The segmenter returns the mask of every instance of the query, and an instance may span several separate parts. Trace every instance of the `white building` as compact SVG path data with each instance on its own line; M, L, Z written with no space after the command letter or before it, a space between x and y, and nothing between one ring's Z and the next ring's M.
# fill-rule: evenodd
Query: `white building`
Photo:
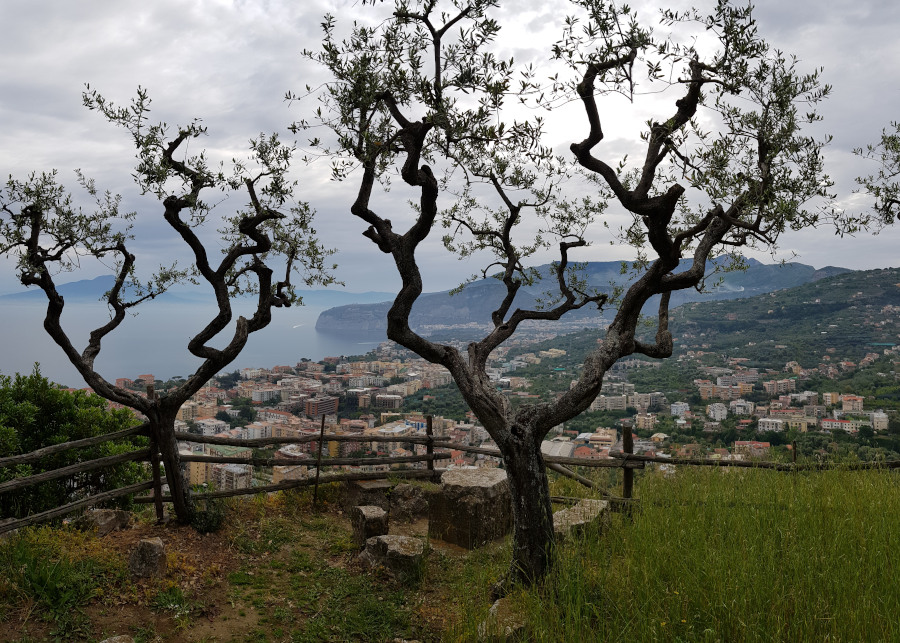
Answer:
M211 436L228 430L230 426L227 422L213 418L209 418L205 419L196 420L196 426L201 429L203 436Z
M728 408L722 403L714 403L708 405L706 411L707 415L711 420L719 422L727 418L728 412Z
M273 401L280 401L281 397L281 390L274 387L269 387L265 388L257 389L252 392L252 401L263 403Z
M780 432L784 430L784 420L775 418L760 418L758 424L758 431L773 431Z
M736 400L732 400L729 404L729 408L732 414L737 415L752 415L755 409L755 405L753 402L742 399L738 399Z
M685 402L675 402L670 405L670 412L672 416L682 417L690 411L689 403Z

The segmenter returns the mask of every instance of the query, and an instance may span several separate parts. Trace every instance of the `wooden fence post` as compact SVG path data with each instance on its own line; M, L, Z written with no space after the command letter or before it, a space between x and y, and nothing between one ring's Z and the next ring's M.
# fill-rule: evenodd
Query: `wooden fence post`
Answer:
M626 456L624 462L628 462L627 456L633 454L634 448L631 422L627 420L623 422L623 450ZM623 497L630 500L633 496L634 470L626 467L623 471Z
M314 509L318 509L318 491L321 465L324 436L325 422L325 413L322 414L321 424L317 460L313 505Z
M149 430L150 442L150 458L154 498L155 511L156 511L157 524L161 524L164 520L164 511L163 507L161 477L159 447L158 437L155 430ZM154 384L152 383L147 385L146 389L148 399L154 400L156 396L155 391Z
M426 453L429 457L427 464L427 469L432 472L430 478L430 482L437 482L435 473L434 472L434 462L433 457L434 453L433 434L433 415L426 415L426 434L428 441L426 445Z

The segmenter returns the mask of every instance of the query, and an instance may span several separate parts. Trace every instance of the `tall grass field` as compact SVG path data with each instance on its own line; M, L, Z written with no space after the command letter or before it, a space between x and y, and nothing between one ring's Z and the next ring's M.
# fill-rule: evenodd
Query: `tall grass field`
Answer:
M900 578L896 575L900 546L900 474L884 470L787 473L762 470L681 467L673 476L649 471L635 484L640 503L630 516L616 513L600 533L588 533L561 548L552 578L541 586L515 595L511 599L528 618L527 630L534 641L900 641ZM465 619L468 628L484 617L481 612ZM457 634L461 641L473 634L470 630Z

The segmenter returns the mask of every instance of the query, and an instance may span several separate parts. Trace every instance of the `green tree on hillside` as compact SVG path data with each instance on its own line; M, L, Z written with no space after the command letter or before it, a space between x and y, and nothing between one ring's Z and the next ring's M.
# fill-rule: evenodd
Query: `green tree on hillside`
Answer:
M80 391L72 392L60 389L50 383L36 368L32 375L0 376L0 458L28 453L44 447L110 433L134 426L140 422L129 409L110 409L106 400L98 396ZM20 518L66 504L83 496L144 481L149 477L144 464L130 462L43 483L21 490L0 494L0 517ZM147 446L147 437L137 436L49 456L37 464L21 465L11 468L0 468L0 481L32 475L93 459L123 453ZM120 505L127 504L128 498L113 501Z

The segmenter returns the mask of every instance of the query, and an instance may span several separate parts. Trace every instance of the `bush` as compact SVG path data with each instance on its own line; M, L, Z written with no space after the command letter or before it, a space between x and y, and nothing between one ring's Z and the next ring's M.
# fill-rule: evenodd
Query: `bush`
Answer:
M60 389L43 377L37 366L31 375L10 377L0 375L0 458L32 452L40 448L118 431L135 425L138 421L130 410L108 408L108 403L98 396L80 391L72 392ZM66 504L78 498L141 481L146 476L142 463L129 462L47 482L22 490L0 494L0 516L19 518ZM33 475L81 462L134 450L147 445L147 437L133 436L128 438L52 455L35 464L0 467L0 482ZM120 507L128 507L131 498L121 498L113 502Z
M193 528L199 532L204 534L218 531L224 524L227 513L227 507L224 499L215 498L198 501L190 523Z

